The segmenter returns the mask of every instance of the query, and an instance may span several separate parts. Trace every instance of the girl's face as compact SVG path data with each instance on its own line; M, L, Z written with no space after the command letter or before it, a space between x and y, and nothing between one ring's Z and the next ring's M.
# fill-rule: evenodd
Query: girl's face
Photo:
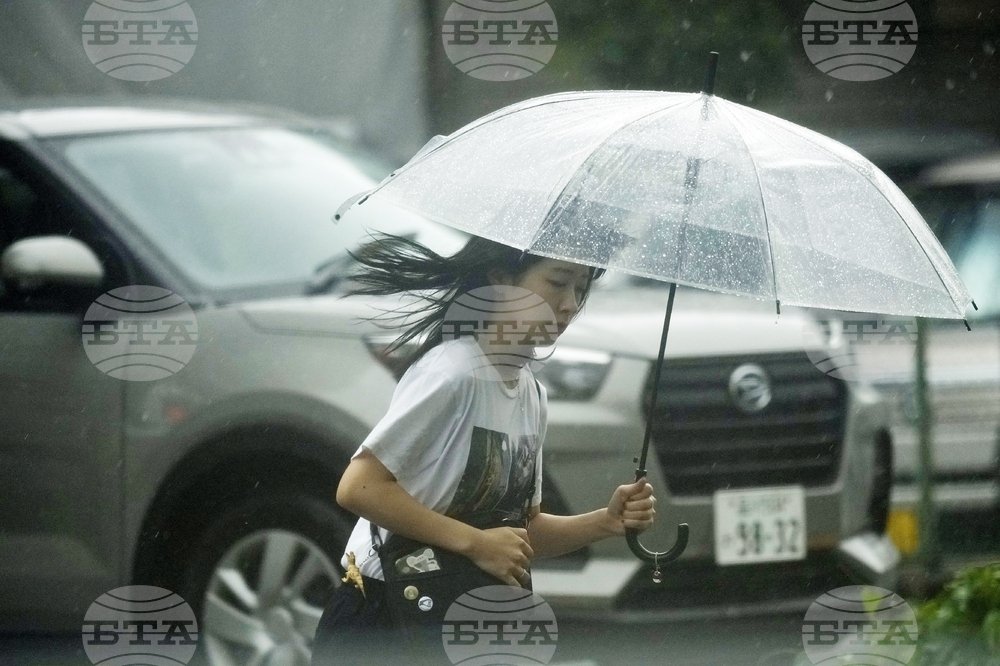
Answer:
M555 318L555 325L559 335L563 332L580 309L588 287L590 271L589 267L553 259L543 259L530 267L515 280L515 285L531 291L541 297L551 310Z

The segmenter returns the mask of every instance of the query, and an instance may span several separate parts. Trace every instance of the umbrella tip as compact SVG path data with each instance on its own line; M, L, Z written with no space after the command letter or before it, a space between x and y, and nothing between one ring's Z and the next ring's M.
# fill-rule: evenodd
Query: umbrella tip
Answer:
M779 317L781 313L780 304L780 300L776 300L776 313Z
M964 323L967 330L971 332L972 329L971 328L969 324L968 320L963 320L963 324Z
M709 54L709 59L703 86L702 89L702 93L709 95L714 95L714 87L719 53L712 50Z
M979 310L978 306L974 300L972 300L971 303L974 309L974 310L978 311Z

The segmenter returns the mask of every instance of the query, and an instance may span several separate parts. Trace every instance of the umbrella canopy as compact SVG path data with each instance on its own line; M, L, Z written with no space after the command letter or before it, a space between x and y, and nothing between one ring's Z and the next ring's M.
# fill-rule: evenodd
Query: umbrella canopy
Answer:
M486 116L446 137L437 137L375 189L344 204L340 213L374 195L459 229L537 254L700 288L770 300L780 304L913 316L963 318L971 300L946 253L911 203L883 173L858 153L827 137L768 114L704 93L600 91L556 94L528 100Z
M838 142L784 120L711 95L717 54L711 53L704 93L609 91L563 93L532 99L490 114L445 137L435 137L405 165L372 190L346 201L335 217L375 196L456 228L536 254L662 280L671 284L653 382L655 404L677 283L761 299L800 306L902 315L963 319L972 300L948 256L915 208L889 178L862 156ZM688 525L681 523L675 545L663 553L644 548L633 530L626 532L630 548L639 557L654 564L653 581L661 580L659 564L677 558L687 545ZM651 418L646 427L635 478L643 477L652 428Z

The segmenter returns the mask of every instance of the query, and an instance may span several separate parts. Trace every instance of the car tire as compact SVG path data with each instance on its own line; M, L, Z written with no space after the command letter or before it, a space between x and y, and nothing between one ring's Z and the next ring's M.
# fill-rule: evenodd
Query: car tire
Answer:
M211 521L189 542L178 584L180 595L191 605L198 619L198 646L193 663L215 666L226 664L272 663L308 666L316 625L333 590L340 585L343 571L339 562L352 526L342 512L331 502L300 493L278 492L244 500Z

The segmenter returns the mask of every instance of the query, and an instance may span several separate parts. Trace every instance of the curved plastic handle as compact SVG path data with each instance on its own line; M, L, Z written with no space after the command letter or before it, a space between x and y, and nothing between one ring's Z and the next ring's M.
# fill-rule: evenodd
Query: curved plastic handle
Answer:
M689 527L687 523L680 523L677 527L677 538L674 544L669 550L661 552L652 551L644 547L639 541L639 532L633 529L626 529L626 540L630 549L640 560L652 563L658 569L659 565L677 559L683 552L687 546L689 535ZM636 469L635 480L638 481L646 476L646 470L641 467Z
M639 533L633 529L626 529L626 540L631 551L641 560L658 565L672 561L678 558L686 547L689 535L689 527L687 523L680 523L677 527L677 538L675 543L669 550L662 552L651 551L643 546L639 541Z

